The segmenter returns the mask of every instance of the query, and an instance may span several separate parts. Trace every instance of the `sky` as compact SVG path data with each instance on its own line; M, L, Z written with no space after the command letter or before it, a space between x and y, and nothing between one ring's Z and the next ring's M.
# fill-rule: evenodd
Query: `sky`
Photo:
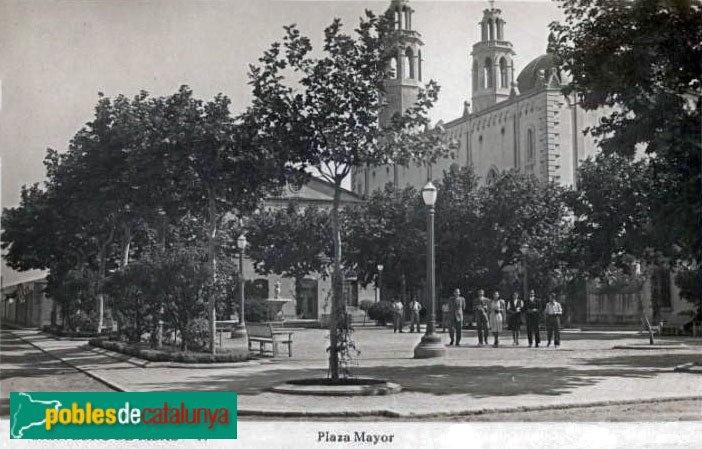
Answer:
M92 118L99 91L111 97L122 94L132 97L143 89L154 95L172 95L182 83L189 85L197 97L208 99L221 92L232 99L232 113L242 111L250 101L250 88L247 84L248 65L255 62L271 43L282 38L284 25L295 23L316 45L321 41L323 28L338 16L350 32L366 8L382 13L391 1L335 0L331 1L288 0L0 0L0 155L2 163L2 206L17 206L21 185L43 181L45 174L42 162L48 147L64 151L72 136ZM479 38L479 22L488 1L412 1L414 29L423 35L424 80L435 79L441 86L440 100L431 113L432 119L448 121L461 115L464 101L470 99L470 49ZM534 58L545 52L549 23L562 17L557 5L547 0L533 1L494 2L506 21L505 38L514 44L516 74Z

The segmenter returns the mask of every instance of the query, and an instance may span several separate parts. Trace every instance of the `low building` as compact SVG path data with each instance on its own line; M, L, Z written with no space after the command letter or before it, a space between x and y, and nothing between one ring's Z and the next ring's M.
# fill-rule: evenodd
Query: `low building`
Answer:
M54 302L46 296L44 291L46 284L46 276L42 275L43 276L33 279L21 281L8 285L3 285L0 303L0 317L3 323L24 327L39 327L52 324L52 317L55 321L55 313Z
M280 286L280 297L292 299L282 307L283 314L286 320L301 320L323 324L327 322L331 308L331 277L324 273L312 273L301 279L296 279L273 275L263 276L256 273L252 261L244 260L244 278L254 282L259 296L273 298L276 283ZM320 208L331 209L333 204L334 186L324 180L314 177L299 188L287 187L280 196L267 198L263 205L264 209L286 208L291 201L295 201L302 208L312 205ZM377 292L371 287L365 288L359 285L354 273L348 270L345 274L343 290L347 310L355 321L362 320L364 314L359 307L362 300L375 301ZM341 195L342 207L361 203L363 199L358 195L345 189Z

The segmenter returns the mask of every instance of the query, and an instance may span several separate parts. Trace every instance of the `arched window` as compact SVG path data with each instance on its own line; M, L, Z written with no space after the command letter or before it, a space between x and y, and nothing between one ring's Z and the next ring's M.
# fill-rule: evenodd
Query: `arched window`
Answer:
M497 21L497 40L501 40L500 41L504 39L503 33L504 25L504 21L503 21L499 19Z
M407 48L405 52L404 59L405 64L404 65L404 79L414 79L415 75L414 64L414 56L411 48Z
M529 128L527 131L527 160L532 163L535 159L535 134L533 129Z
M410 30L411 30L411 19L410 10L407 8L403 8L404 16L405 29Z
M395 29L399 30L400 28L401 30L401 14L399 10L396 10L395 13Z
M488 20L489 28L489 40L491 41L495 40L495 36L494 21L491 19Z
M389 75L390 78L397 79L399 75L398 68L398 61L397 57L392 57L390 61L390 65L389 70L390 74Z
M487 41L488 37L488 25L486 21L483 21L481 24L481 40L483 41Z
M474 61L473 65L472 78L472 83L473 93L475 93L479 88L479 73L478 62Z
M508 68L507 63L505 58L501 58L499 63L500 73L501 87L504 88L508 88L509 86L508 73Z
M484 70L483 68L484 76L484 88L488 89L493 87L492 66L492 62L490 58L486 58L484 64Z

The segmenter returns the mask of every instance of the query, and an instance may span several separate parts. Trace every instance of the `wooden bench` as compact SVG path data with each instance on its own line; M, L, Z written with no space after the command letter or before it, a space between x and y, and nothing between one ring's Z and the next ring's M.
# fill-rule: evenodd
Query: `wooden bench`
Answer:
M270 352L275 357L278 353L278 345L283 344L288 346L289 357L292 357L292 338L293 332L282 328L274 328L270 323L247 323L246 327L248 338L248 348L251 352L253 342L259 342L259 351L262 356L266 353ZM271 344L271 351L266 350L266 344Z
M215 321L215 329L218 336L219 346L222 347L222 334L226 332L230 332L234 330L238 322L230 320L224 321Z
M684 326L692 320L691 316L672 315L669 319L661 324L660 329L660 336L682 336L684 333Z

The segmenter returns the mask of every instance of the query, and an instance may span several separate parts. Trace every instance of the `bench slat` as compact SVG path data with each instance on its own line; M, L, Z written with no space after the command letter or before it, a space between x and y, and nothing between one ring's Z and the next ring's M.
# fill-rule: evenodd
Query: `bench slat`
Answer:
M275 331L271 324L247 324L246 326L249 343L248 342L249 350L251 350L251 342L258 342L261 355L265 352L269 352L265 348L266 344L270 343L272 347L271 351L274 357L277 355L277 350L278 344L283 344L288 346L289 357L292 357L292 338L293 332L276 329Z

